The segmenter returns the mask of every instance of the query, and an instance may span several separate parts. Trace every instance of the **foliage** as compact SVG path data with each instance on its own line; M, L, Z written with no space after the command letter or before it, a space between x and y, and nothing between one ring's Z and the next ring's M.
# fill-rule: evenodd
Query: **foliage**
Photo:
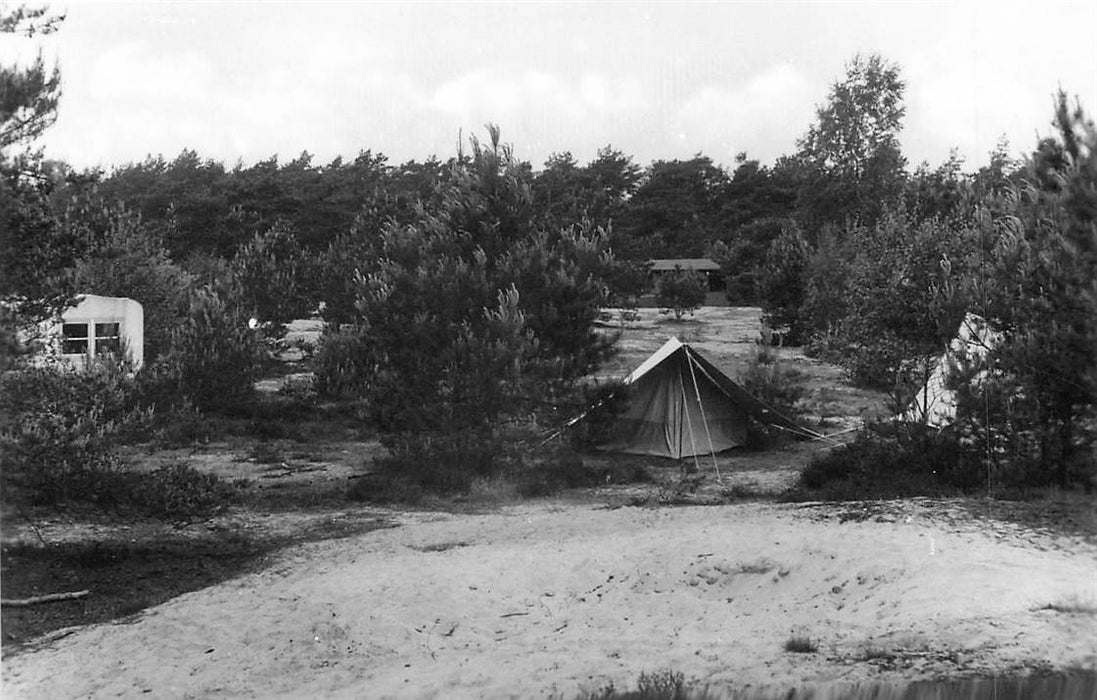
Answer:
M237 252L231 263L234 280L239 290L239 302L246 311L261 322L264 334L273 338L281 338L285 333L285 325L294 319L306 317L312 312L312 296L309 261L299 244L290 224L280 221L265 233L257 234Z
M708 286L705 277L693 270L684 270L677 266L674 270L664 273L660 278L657 284L656 302L664 314L673 311L676 320L681 320L682 316L687 313L691 314L705 302Z
M789 638L784 645L785 651L795 653L815 653L818 649L817 645L809 636L798 635Z
M799 344L804 340L805 332L801 309L804 302L804 271L807 264L809 249L808 244L799 227L789 220L782 228L781 232L771 243L766 253L765 260L757 275L757 289L762 300L763 322L773 330L781 334L784 342Z
M599 149L594 160L587 164L584 171L587 194L590 199L584 211L584 218L589 218L594 225L609 229L614 222L619 221L628 207L628 203L637 190L642 178L641 168L634 163L631 157L608 145ZM616 240L613 247L618 247Z
M972 493L986 485L985 475L978 457L966 450L953 431L939 431L917 424L897 425L881 425L871 426L857 435L853 442L834 448L812 461L802 473L798 485L788 494L795 500L858 500L951 495L961 493Z
M432 210L421 207L416 218L405 226L391 220L376 237L361 242L367 251L357 276L356 331L326 334L325 341L339 344L320 351L322 389L342 391L349 383L360 383L384 444L394 452L389 464L426 489L465 489L475 478L489 475L511 458L508 446L522 432L509 422L550 407L570 392L573 379L594 369L610 348L592 329L606 291L603 274L613 264L603 232L582 227L557 231L538 230L532 225L529 171L499 141L498 130L491 127L489 144L472 141L472 155L456 160Z
M498 283L520 291L520 304L526 327L536 342L535 350L537 369L546 383L551 384L557 381L570 382L595 370L611 354L615 338L595 332L594 323L599 317L601 305L610 297L607 279L620 279L620 267L609 248L609 237L600 229L591 229L589 224L559 231L556 235L540 230L515 243L498 261Z
M682 673L668 669L652 672L641 672L634 690L618 690L612 683L597 691L584 693L578 696L582 700L707 700L713 697L706 688L696 689L691 687Z
M598 382L584 386L580 406L583 411L582 418L573 425L567 426L566 434L574 448L581 451L589 450L607 441L612 437L618 416L628 407L630 387L618 380ZM574 417L569 414L568 419Z
M657 161L651 165L646 176L629 202L623 216L615 224L615 233L619 235L614 247L625 257L633 259L699 257L720 228L721 197L728 181L727 174L707 157L699 155L690 160Z
M360 353L367 340L366 331L356 325L343 327L334 323L325 325L313 363L315 376L315 389L319 395L337 399L350 400L360 399L368 395L369 389L370 369L361 359Z
M591 204L589 195L593 194L586 171L579 166L570 152L549 155L544 170L537 174L531 185L531 192L542 225L546 228L559 228L581 220L586 216Z
M6 151L16 144L32 142L56 120L61 88L60 69L55 66L52 71L47 70L40 50L33 63L25 67L0 65L0 151ZM30 37L40 34L48 34L57 30L65 16L49 15L45 8L29 8L22 6L10 9L6 6L0 9L0 35L19 34Z
M652 478L642 464L633 461L611 460L605 463L587 464L581 456L568 448L563 448L558 451L552 451L544 458L529 464L520 461L518 468L512 468L508 476L517 486L518 495L528 498L543 497L559 493L567 489L596 487L605 485L649 482Z
M1061 92L1055 117L1057 140L1042 140L1019 186L1008 186L979 213L980 240L991 245L972 292L986 300L988 320L1003 336L990 355L996 373L980 398L985 409L970 412L971 428L996 466L1028 475L1029 483L1054 479L1061 487L1092 474L1093 415L1097 400L1097 270L1097 129L1079 107L1072 110Z
M605 273L605 278L609 293L607 304L627 310L635 310L639 304L640 298L651 290L652 282L649 263L624 260L620 260Z
M815 349L828 348L840 338L843 322L849 313L848 304L850 289L850 277L853 266L847 258L847 252L841 244L838 232L832 227L825 227L814 250L811 254L804 271L805 279L805 296L801 314L805 325L811 328L811 342Z
M172 462L147 473L130 473L129 494L123 496L128 506L148 515L170 522L184 522L207 519L230 504L239 500L238 489L212 474L203 472L184 462Z
M145 350L145 361L151 362L168 349L173 331L186 313L186 302L191 284L190 276L171 261L157 236L135 215L114 210L108 214L109 228L89 246L88 251L76 263L73 274L73 284L82 293L133 298L143 306Z
M209 287L191 291L187 316L173 332L169 351L140 374L145 400L157 406L161 410L186 403L201 411L238 411L249 407L254 399L254 380L260 357L258 341L253 331L249 329L247 316L234 301L231 287L217 291Z
M794 418L800 413L799 403L808 392L802 372L783 363L770 345L763 341L758 343L746 367L739 375L737 381L748 393L787 417Z
M897 203L903 194L905 160L901 154L898 137L905 112L903 97L905 86L899 67L877 54L857 55L847 64L844 79L833 84L826 103L817 110L816 122L798 143L799 151L786 165L799 171L800 188L799 215L809 231L814 232L827 223L839 224L852 220L871 226L886 208Z
M0 63L0 303L0 369L4 369L26 349L20 339L22 333L61 310L72 301L73 290L62 270L70 265L73 257L51 199L57 184L56 170L43 163L40 151L32 151L32 145L55 120L61 91L59 68L47 69L40 52L30 66ZM55 32L65 17L49 14L46 9L3 5L0 9L0 37L18 34L28 37Z
M316 263L318 274L321 278L319 283L320 311L325 321L333 327L354 323L356 316L357 278L362 270L371 266L371 256L375 254L375 239L377 232L366 227L366 223L359 221L346 232L338 235L318 257Z
M729 238L715 242L708 249L707 256L719 264L726 275L726 294L730 303L743 305L765 303L759 288L759 275L765 263L767 252L774 241L789 224L787 219L767 216L749 221L737 229Z
M62 365L26 366L0 374L0 467L6 498L48 504L76 501L108 503L114 496L111 492L114 476L122 464L114 449L124 437L148 426L149 414L134 408L134 384L119 364L104 362L91 363L86 371L77 371Z
M947 160L936 168L931 170L927 163L922 163L908 179L904 196L904 208L920 219L929 219L934 218L944 221L963 216L970 207L974 196L974 185L961 172L963 161L954 148Z
M966 284L972 272L978 237L970 225L957 218L947 223L937 219L918 219L904 209L885 213L871 228L853 223L842 229L824 229L805 269L806 287L800 322L810 331L811 351L842 365L858 384L905 391L918 380L918 370L947 347L972 300Z
M70 269L74 261L74 247L63 229L50 201L53 185L52 181L23 177L17 167L10 167L4 156L0 156L0 289L0 340L5 351L0 360L0 366L7 365L14 356L24 351L18 335L58 313L74 301L75 291Z
M786 216L794 210L797 196L794 181L772 168L761 165L756 159L751 159L743 152L735 156L736 166L723 192L720 216L721 228L731 230L733 236L738 236L741 228L753 222ZM720 240L728 240L721 234Z

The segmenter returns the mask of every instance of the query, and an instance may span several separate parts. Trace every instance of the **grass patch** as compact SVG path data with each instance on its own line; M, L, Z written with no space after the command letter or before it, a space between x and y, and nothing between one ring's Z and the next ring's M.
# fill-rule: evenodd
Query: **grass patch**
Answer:
M1066 614L1097 615L1097 602L1092 599L1084 600L1079 596L1070 596L1055 602L1049 603L1036 609L1039 611L1049 611Z
M792 653L815 653L818 649L816 643L807 636L803 635L795 635L787 640L784 645L784 651Z
M727 502L752 501L757 501L772 500L774 495L763 490L754 485L740 484L736 484L720 489L720 497Z
M754 574L756 575L768 573L776 568L775 564L767 560L764 559L753 562L739 564L737 573L744 574Z
M863 648L859 657L860 660L867 661L885 659L890 659L894 654L886 648L870 645Z
M285 458L282 451L278 445L270 442L258 442L253 445L249 451L248 458L260 464L275 464L283 462Z
M448 541L435 543L419 546L412 546L412 549L426 553L443 552L453 549L467 547L470 543L463 541Z
M418 476L423 466L405 470L395 468L406 462L389 457L374 461L372 472L354 477L346 492L351 501L385 504L416 505L429 495L449 495L462 502L477 504L506 504L526 499L552 496L568 490L619 484L647 483L652 481L651 475L642 463L627 459L601 459L588 463L577 453L566 450L538 459L517 459L502 465L495 473L470 477L465 481L446 485L437 481L424 483Z
M707 690L691 687L682 673L670 669L647 673L641 673L634 689L619 690L611 683L598 690L584 692L577 696L577 700L709 700L714 697Z

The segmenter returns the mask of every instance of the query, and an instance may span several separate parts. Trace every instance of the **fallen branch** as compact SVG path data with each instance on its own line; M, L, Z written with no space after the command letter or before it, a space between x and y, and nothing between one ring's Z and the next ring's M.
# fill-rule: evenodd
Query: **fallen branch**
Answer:
M90 591L85 589L81 591L49 594L20 599L0 599L0 606L11 607L21 607L45 603L78 599L89 595Z

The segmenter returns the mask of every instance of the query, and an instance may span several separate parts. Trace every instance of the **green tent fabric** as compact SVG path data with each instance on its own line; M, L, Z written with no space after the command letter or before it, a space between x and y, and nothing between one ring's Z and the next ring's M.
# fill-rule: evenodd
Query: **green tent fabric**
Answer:
M612 438L597 447L601 450L669 457L677 459L715 453L745 444L750 419L787 429L799 435L807 432L793 421L768 407L729 378L694 349L673 337L625 378L624 383L629 389L628 404L613 424Z

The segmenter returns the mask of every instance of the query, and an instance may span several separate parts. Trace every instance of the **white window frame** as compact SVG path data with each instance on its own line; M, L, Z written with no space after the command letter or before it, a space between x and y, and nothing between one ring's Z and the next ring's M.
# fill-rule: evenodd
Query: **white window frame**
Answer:
M100 340L112 340L116 342L119 356L124 352L124 325L122 319L114 317L63 321L61 329L61 356L72 359L82 358L86 361L97 356L99 352L97 345ZM85 342L85 352L72 353L65 351L64 345L68 340L64 334L64 329L69 326L83 326L86 333L82 336L75 336L73 340ZM114 335L99 335L99 326L106 326L113 325L116 331Z

